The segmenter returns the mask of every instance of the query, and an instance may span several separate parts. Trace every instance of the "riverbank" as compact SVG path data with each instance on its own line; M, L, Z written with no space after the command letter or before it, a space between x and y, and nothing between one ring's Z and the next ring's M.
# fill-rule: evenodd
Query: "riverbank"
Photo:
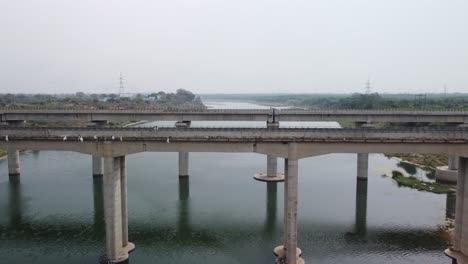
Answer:
M438 194L445 194L451 191L455 186L453 185L443 184L435 182L426 182L412 176L406 176L399 171L393 170L391 178L397 182L399 186L403 186L415 189L422 191L430 192Z

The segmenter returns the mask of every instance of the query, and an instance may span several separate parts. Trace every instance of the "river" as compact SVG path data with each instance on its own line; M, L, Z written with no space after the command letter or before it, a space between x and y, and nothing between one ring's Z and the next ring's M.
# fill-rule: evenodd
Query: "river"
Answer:
M258 154L190 153L189 180L178 180L177 153L141 153L128 156L128 182L129 240L137 246L130 256L130 263L269 264L274 264L273 248L282 243L283 184L267 184L253 180L253 174L266 170L266 156ZM437 194L422 192L399 186L390 178L382 176L397 169L427 180L432 180L425 171L409 166L403 166L397 161L378 154L370 154L368 186L356 182L356 154L332 154L299 160L298 244L307 263L391 264L422 263L452 263L442 252L450 243L442 230L447 224L447 216L453 217L453 197ZM21 183L8 182L7 161L0 161L0 263L96 263L105 246L102 200L102 180L91 178L91 156L72 152L39 151L21 155ZM207 104L217 108L260 108L255 104L218 102ZM193 122L192 126L265 126L261 124ZM281 126L305 126L338 127L337 123L289 123ZM145 126L161 125L165 123L152 123ZM280 159L279 171L284 170Z

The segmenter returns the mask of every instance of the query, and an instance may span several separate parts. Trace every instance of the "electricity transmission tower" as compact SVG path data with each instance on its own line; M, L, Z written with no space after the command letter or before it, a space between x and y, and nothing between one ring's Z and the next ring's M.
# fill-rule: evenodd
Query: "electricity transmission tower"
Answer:
M124 90L124 79L122 73L120 73L120 79L119 77L120 82L119 91L119 96L121 97L123 96L125 91Z
M366 83L365 90L365 94L370 94L371 92L371 83L369 78Z

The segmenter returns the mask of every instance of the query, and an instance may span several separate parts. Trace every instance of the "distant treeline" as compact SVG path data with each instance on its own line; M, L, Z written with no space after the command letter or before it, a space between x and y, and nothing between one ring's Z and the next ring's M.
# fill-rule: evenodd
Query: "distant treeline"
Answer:
M82 92L78 92L74 94L61 94L57 95L45 94L0 94L0 107L7 108L41 108L50 109L67 108L90 109L127 109L150 108L205 108L199 97L196 97L192 92L182 89L178 89L176 93L166 93L161 91L156 93L146 94L127 95L109 94L86 94Z
M382 95L377 93L364 94L357 93L350 95L340 94L263 94L247 95L249 94L226 95L203 95L202 98L213 100L217 99L222 100L245 100L276 105L284 105L308 108L333 109L393 109L397 108L404 109L463 109L468 110L468 94L386 94Z

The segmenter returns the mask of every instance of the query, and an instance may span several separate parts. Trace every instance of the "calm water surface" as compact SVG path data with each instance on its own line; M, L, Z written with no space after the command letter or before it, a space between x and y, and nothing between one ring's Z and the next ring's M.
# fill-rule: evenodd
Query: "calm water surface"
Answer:
M190 179L179 182L177 168L177 153L141 153L128 156L129 239L138 247L131 255L130 263L274 264L272 249L282 242L283 183L270 185L254 181L252 175L266 169L266 156L257 154L190 153ZM299 241L306 263L393 263L452 263L442 252L449 244L441 231L447 223L447 215L453 213L453 200L450 196L447 211L447 196L421 192L401 187L383 175L397 169L427 180L432 180L424 171L403 165L380 154L370 155L370 168L368 184L356 183L356 154L333 154L299 160L299 204L298 219ZM21 155L21 183L8 182L7 161L0 161L0 263L96 263L105 248L101 181L91 178L91 156L77 153L41 151ZM337 126L336 122L325 124L299 124L303 126ZM284 167L280 159L280 171ZM215 126L227 124L210 124Z

